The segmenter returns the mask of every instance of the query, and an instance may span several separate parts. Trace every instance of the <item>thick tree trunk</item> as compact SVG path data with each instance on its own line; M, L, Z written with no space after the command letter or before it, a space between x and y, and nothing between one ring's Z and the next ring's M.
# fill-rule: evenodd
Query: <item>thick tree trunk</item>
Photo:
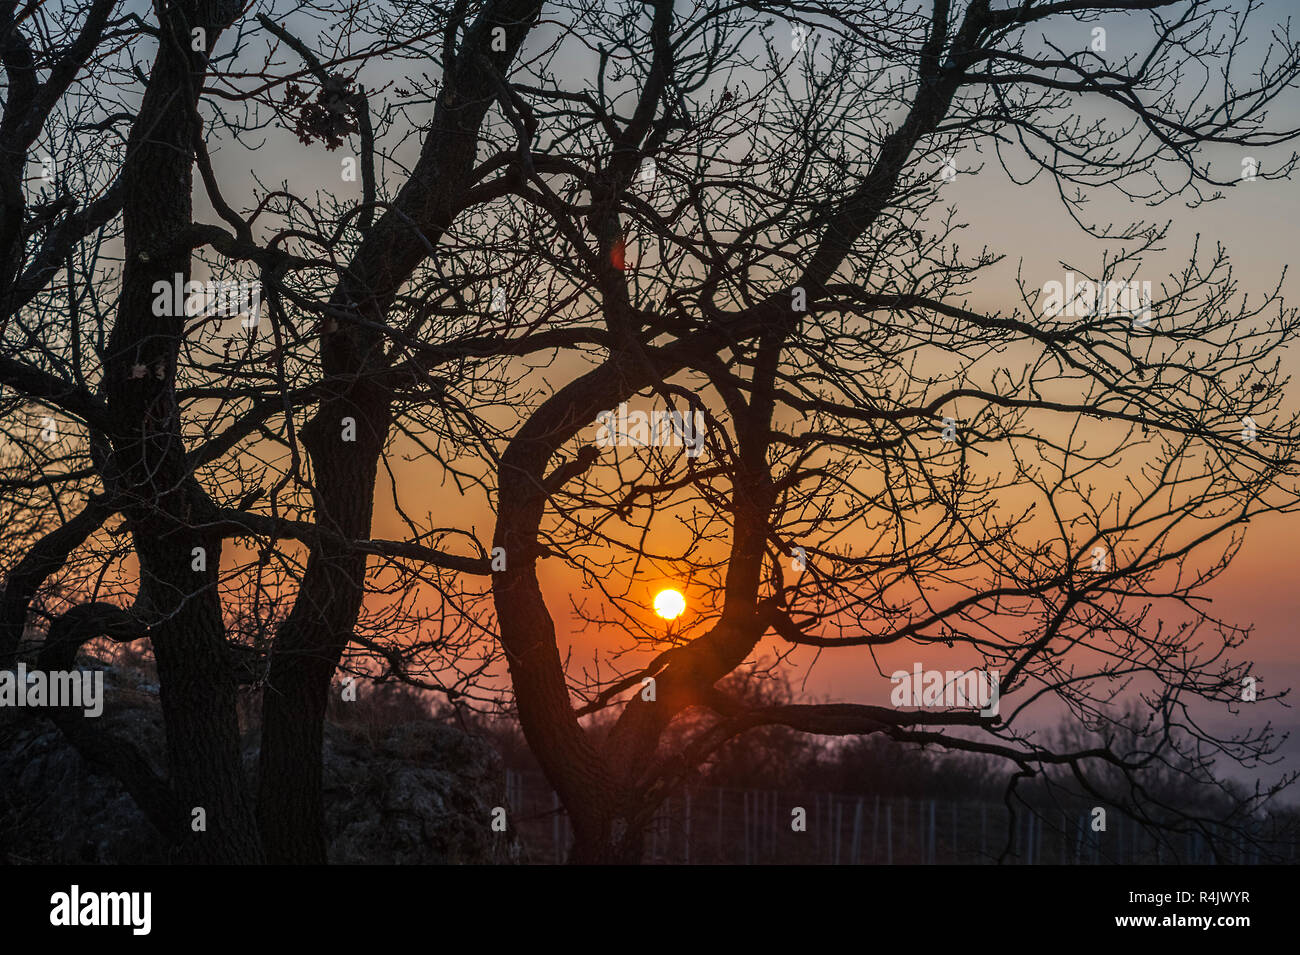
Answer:
M570 861L589 864L618 861L614 832L620 797L608 764L591 743L573 711L553 623L540 588L536 572L537 537L546 499L545 468L555 445L563 441L565 427L576 423L565 419L570 406L551 400L543 411L563 408L551 422L543 412L533 416L504 454L498 472L498 515L493 545L505 549L506 569L493 575L494 600L502 644L505 649L522 731L531 749L569 814L576 838Z
M578 834L575 829L575 838L568 860L571 865L635 865L643 862L645 851L645 828L629 828L621 833L616 826L612 825L602 832Z
M384 336L379 332L398 293L462 207L471 184L481 124L495 96L494 72L504 75L540 11L540 0L499 0L486 6L447 70L446 83L419 161L394 203L366 237L332 300L334 307L358 313L371 327L342 322L322 335L322 369L328 377L354 383L323 402L302 436L314 466L316 520L347 540L369 536L376 472L391 421L391 394L372 380L385 369ZM313 551L294 608L277 636L263 707L263 732L259 771L258 817L270 860L283 863L322 863L326 861L321 770L323 724L332 676L354 628L364 595L365 558L324 542ZM340 440L345 416L354 419L356 443ZM505 30L504 50L493 42L493 28Z
M313 549L294 609L277 634L267 686L263 694L263 723L259 770L258 821L269 860L278 863L325 863L326 851L322 769L323 726L333 674L351 636L364 594L365 556L324 541ZM389 424L387 395L370 394L363 405L343 398L327 401L301 436L316 466L317 521L347 539L369 536L376 470ZM344 416L357 422L357 442L340 445Z
M192 221L192 154L197 121L195 107L206 70L206 53L193 50L192 30L203 29L208 50L241 9L238 2L169 4L158 8L163 19L158 55L130 137L123 169L125 253L120 309L108 343L104 388L113 424L113 452L105 479L123 494L139 563L141 604L157 660L171 783L179 808L195 821L183 831L182 854L189 861L233 863L260 862L262 855L242 770L234 677L229 663L217 583L222 539L201 528L212 507L191 474L186 458L175 391L176 365L185 317L155 307L154 283L190 277L190 249L181 237Z

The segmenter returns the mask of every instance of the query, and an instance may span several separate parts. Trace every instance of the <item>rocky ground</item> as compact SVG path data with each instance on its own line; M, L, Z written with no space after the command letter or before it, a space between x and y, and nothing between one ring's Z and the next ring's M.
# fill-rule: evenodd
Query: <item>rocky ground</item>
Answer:
M504 772L498 754L485 742L432 719L368 730L335 725L326 726L324 769L326 807L331 862L346 864L507 863L520 861L521 849L514 837L490 831L491 807L504 804ZM0 710L0 860L12 864L47 863L161 863L169 861L158 834L115 779L93 771L53 724L32 710ZM160 767L165 743L155 687L134 674L106 668L103 725L141 745ZM252 781L257 765L257 733L249 733L243 759Z

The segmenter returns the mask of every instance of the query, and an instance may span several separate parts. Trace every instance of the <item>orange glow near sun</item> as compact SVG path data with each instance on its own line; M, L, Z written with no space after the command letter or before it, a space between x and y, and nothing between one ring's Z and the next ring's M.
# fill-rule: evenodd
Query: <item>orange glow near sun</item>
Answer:
M654 610L657 615L666 620L673 620L683 613L686 605L684 597L679 591L672 589L665 589L656 594L654 600Z

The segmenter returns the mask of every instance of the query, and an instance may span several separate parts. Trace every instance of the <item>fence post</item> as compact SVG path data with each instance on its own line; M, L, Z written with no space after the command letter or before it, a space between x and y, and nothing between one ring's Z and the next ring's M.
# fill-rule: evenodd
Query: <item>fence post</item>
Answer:
M936 854L936 801L932 798L930 802L929 837L929 844L927 861L931 864L935 864Z
M718 791L717 836L717 861L722 864L725 860L724 821L725 816L724 809L724 789L720 787Z
M558 794L553 792L552 807L552 835L555 860L556 864L560 864L561 860L560 835L560 823L559 812L560 802Z
M781 843L781 836L784 830L781 818L781 796L780 792L773 790L771 798L772 811L771 813L769 842L771 849L771 857L774 862L779 862L779 847Z
M772 794L764 790L761 794L762 821L759 829L760 843L760 857L771 857L772 805Z
M892 820L892 805L886 804L886 810L885 831L886 835L887 851L887 863L893 865L893 842L892 837L893 833Z
M764 793L763 803L764 807L764 823L761 831L762 841L767 857L771 860L773 848L775 808L776 792Z
M662 806L656 809L650 820L650 861L654 862L658 856L659 829L663 811Z
M814 852L813 858L815 862L820 862L821 856L821 834L819 822L819 816L820 802L818 794L812 793L812 807L808 811L808 819L813 832ZM805 804L810 800L805 799Z
M844 804L842 801L836 807L835 826L836 864L841 864L844 855L842 846L844 825L843 826Z
M749 830L749 790L742 790L742 810L743 824L742 828L743 836L743 863L747 865L750 864Z
M775 792L769 793L765 792L763 800L764 814L764 821L761 831L762 841L766 856L771 860L773 849L775 807Z
M827 800L826 828L827 836L827 862L830 864L835 864L836 858L836 852L834 826L834 793L827 793Z
M859 863L859 854L861 838L862 816L862 798L860 795L855 806L851 855L851 864L856 865Z
M690 861L691 839L691 798L690 789L685 790L685 825L684 848L684 864L689 865Z
M928 853L926 846L926 799L917 799L917 840L921 844L917 846L918 862L922 865L926 864Z
M776 803L776 792L764 793L764 824L761 831L766 852L768 859L772 858L774 847L774 826Z
M873 818L873 822L871 848L871 861L874 865L878 860L878 838L880 799L878 793L874 799Z
M822 849L822 829L820 815L820 795L813 792L812 797L813 806L810 815L815 833L815 840L814 845L815 853L814 857L819 863L822 858L821 847Z
M900 853L906 857L906 845L909 829L909 823L908 819L909 813L909 802L907 797L903 797L903 803L902 824L901 828L902 838L900 842Z

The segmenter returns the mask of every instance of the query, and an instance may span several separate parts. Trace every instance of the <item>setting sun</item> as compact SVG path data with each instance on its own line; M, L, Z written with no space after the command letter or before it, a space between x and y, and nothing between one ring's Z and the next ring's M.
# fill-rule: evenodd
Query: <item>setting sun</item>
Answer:
M669 620L675 619L683 613L686 605L683 595L678 591L671 589L665 589L656 594L654 601L654 609L657 615L664 619Z

